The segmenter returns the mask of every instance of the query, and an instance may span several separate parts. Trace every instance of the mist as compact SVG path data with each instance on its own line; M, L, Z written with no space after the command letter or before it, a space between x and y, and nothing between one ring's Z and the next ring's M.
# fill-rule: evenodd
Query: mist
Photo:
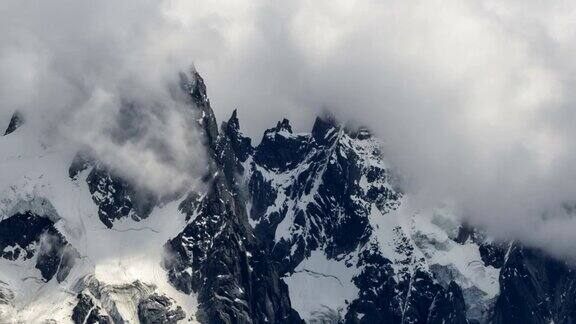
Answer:
M193 64L206 80L212 105L220 121L227 119L233 109L238 108L243 131L258 141L263 131L285 116L291 120L297 130L308 131L316 115L329 111L342 120L367 125L382 141L385 158L404 179L403 187L416 209L432 208L445 203L453 204L463 219L484 228L496 238L520 241L563 257L575 259L576 224L571 207L576 203L576 155L572 149L576 143L574 98L576 39L576 4L568 1L364 1L183 1L58 1L48 4L41 1L20 2L7 0L0 7L7 18L0 21L0 119L17 108L44 125L51 124L76 141L89 146L110 164L117 165L135 179L148 179L141 174L158 174L148 185L190 173L188 182L199 172L194 167L202 164L201 146L193 127L173 127L184 122L187 110L170 96L169 86L181 71ZM139 113L146 124L144 139L120 144L106 136L123 101L140 103ZM159 140L179 156L164 159L150 144ZM150 166L134 174L135 165Z
M4 17L0 23L0 117L4 126L14 111L21 112L32 135L20 135L40 138L47 146L86 151L115 172L159 194L165 194L197 185L206 167L203 144L196 128L196 111L183 98L177 95L179 72L189 72L193 67L184 29L165 15L166 4L154 1L128 1L120 3L113 1L12 1L0 3L0 10Z

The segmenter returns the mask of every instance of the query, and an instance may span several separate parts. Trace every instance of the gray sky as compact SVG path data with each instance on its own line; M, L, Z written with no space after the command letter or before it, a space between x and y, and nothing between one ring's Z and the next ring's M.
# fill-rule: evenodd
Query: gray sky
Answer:
M0 6L4 18L0 23L0 119L16 108L50 117L53 123L66 124L71 111L76 125L87 118L105 124L119 99L175 105L165 92L175 72L194 63L207 82L209 95L220 122L238 107L243 130L258 141L263 131L285 116L291 119L298 130L308 130L315 116L328 109L344 120L351 119L370 127L384 141L386 157L405 178L407 187L417 206L433 206L451 200L468 220L487 227L493 235L510 239L519 239L563 256L576 257L572 248L576 242L576 221L560 207L576 198L576 178L574 86L576 43L576 4L571 1L512 0L508 1L441 0L411 1L235 1L227 0L115 1L22 1L4 0ZM155 168L167 168L168 175L188 168L190 154L177 157L177 163L158 163ZM100 140L105 154L113 163L127 159L120 148ZM175 150L185 144L160 131L149 136L166 139ZM146 142L134 146L130 157L148 146ZM155 116L157 111L152 103L144 115ZM95 128L90 139L101 138L101 128ZM165 130L166 118L161 118L158 127Z

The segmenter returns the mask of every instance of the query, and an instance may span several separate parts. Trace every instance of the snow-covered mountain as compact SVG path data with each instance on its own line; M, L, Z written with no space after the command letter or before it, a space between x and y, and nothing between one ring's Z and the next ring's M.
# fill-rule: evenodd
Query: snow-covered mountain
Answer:
M204 136L209 161L204 179L205 189L164 196L136 185L88 153L45 143L26 122L26 116L15 113L0 141L0 323L341 323L571 323L576 321L576 275L570 266L513 242L495 242L479 230L461 223L447 205L431 211L410 209L410 198L398 187L398 180L381 154L379 141L366 129L347 127L326 116L317 119L310 133L295 134L287 119L267 130L257 147L242 133L236 112L218 128L202 78L195 72L181 77L181 88Z

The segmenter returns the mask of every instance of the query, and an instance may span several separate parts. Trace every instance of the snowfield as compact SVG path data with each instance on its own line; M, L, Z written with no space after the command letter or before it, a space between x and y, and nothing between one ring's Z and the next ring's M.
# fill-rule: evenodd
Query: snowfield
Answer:
M11 292L8 304L0 305L0 323L38 323L48 320L55 320L59 323L71 322L72 310L76 303L77 283L88 275L111 287L132 286L137 282L150 286L152 290L173 299L189 316L195 314L197 306L195 298L178 291L168 283L166 272L162 269L163 247L167 240L176 235L185 226L185 217L178 210L178 200L154 209L149 217L137 223L129 218L115 222L113 229L108 229L101 221L85 180L89 170L84 170L75 181L69 177L68 170L76 152L65 146L52 146L42 141L38 134L26 127L21 127L11 134L0 138L0 221L19 211L29 210L40 215L48 215L57 220L56 227L66 239L79 253L80 257L63 283L58 283L54 277L46 283L35 266L35 259L13 261L0 258L0 289ZM137 324L136 300L129 294L118 293L111 295L123 318Z

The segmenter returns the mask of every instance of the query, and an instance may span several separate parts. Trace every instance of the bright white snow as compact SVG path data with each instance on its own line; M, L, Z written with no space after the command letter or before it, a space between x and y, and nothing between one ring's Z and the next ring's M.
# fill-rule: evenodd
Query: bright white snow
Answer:
M159 293L174 299L183 309L189 317L196 313L196 298L178 292L168 283L165 271L161 267L163 245L184 227L184 216L176 209L179 202L175 201L155 209L149 217L139 222L128 219L115 222L113 229L108 229L98 218L97 207L92 200L85 179L87 171L83 172L75 182L69 178L68 169L76 152L69 147L53 146L42 142L41 137L25 124L9 136L0 136L0 220L11 215L13 211L24 208L38 208L38 201L47 200L54 209L42 210L45 214L56 213L60 220L56 226L81 255L65 282L60 284L54 279L47 283L42 282L39 271L33 267L35 259L15 262L0 259L0 278L14 294L13 307L0 307L0 322L19 322L34 323L53 318L61 323L69 322L77 298L73 288L78 280L90 274L103 283L111 285L131 284L136 280L157 287ZM133 322L136 317L134 306L120 303L119 308L124 310L125 316Z

